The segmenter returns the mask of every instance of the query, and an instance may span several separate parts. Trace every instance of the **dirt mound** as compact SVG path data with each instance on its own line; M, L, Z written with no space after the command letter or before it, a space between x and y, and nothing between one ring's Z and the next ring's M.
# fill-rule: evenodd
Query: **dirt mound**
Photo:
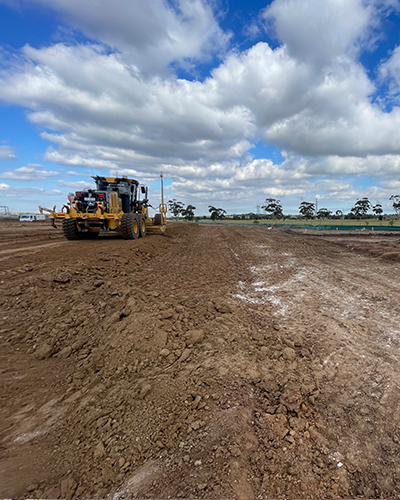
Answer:
M374 260L351 254L347 248L319 239L253 227L238 228L175 224L168 227L167 235L128 241L109 236L93 241L68 242L50 228L25 229L19 225L0 226L0 241L4 242L1 274L3 327L0 332L2 391L0 397L0 496L48 498L163 498L167 497L202 498L396 496L398 491L397 386L399 334L393 312L398 310L398 282L393 276L395 261L382 261L382 272L377 276ZM4 235L12 229L16 234L13 245ZM44 246L50 234L57 246Z

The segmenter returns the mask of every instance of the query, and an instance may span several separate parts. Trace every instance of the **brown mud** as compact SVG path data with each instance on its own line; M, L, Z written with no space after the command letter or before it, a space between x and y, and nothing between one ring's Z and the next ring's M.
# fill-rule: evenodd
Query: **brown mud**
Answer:
M0 353L0 497L59 498L299 498L400 497L400 340L399 311L400 242L395 235L308 234L260 227L171 224L164 236L152 235L134 242L103 235L98 240L66 241L58 231L42 223L5 223L0 224L0 298L1 302Z

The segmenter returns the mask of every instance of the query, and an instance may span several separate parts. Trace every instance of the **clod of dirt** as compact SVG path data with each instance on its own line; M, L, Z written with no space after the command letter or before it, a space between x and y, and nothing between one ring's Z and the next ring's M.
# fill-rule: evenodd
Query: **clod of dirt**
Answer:
M97 459L103 457L105 454L105 448L103 443L101 442L99 442L96 446L94 450L94 459Z
M185 336L187 345L194 345L199 343L204 339L205 335L203 330L191 330L187 332Z
M144 383L141 388L139 395L140 398L144 399L151 390L152 388L151 384L147 383Z
M35 353L36 357L40 360L43 360L48 358L52 356L56 351L55 346L44 343L38 348L37 349Z
M288 434L289 430L287 426L288 422L286 416L281 414L276 415L264 414L264 420L266 425L265 432L265 438L269 441L275 441L279 439L282 439Z
M72 347L68 346L67 346L59 352L58 351L57 356L63 358L67 358L71 355L72 351Z
M188 359L192 351L190 351L192 350L187 348L186 350L185 348L182 354L177 361L179 362L177 363L182 363Z
M283 358L287 360L292 361L296 358L296 351L290 347L287 347L283 349L282 354Z
M227 303L220 299L214 299L213 302L214 305L216 310L221 314L232 313L232 309L231 308Z

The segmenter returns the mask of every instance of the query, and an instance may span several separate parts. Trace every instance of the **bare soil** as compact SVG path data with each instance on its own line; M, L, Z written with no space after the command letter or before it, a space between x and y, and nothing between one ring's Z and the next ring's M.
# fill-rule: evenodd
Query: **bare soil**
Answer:
M345 234L290 231L260 227L171 224L164 236L153 235L132 242L106 235L97 240L69 241L46 223L0 223L0 286L1 313L0 342L0 497L17 498L346 498L353 497L400 498L400 287L400 242L396 234Z

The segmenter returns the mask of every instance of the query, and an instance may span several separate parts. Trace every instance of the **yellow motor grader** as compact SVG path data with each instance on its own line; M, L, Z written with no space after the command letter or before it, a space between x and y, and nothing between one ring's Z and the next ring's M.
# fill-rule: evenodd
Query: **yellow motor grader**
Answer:
M115 231L122 234L124 239L134 239L145 236L147 232L154 232L161 233L165 231L167 207L163 202L163 187L161 174L161 203L154 217L149 217L148 187L140 186L138 181L124 177L108 177L92 176L96 184L96 189L85 189L68 195L69 204L63 206L61 212L57 212L55 207L51 210L39 206L40 213L49 212L49 217L52 221L53 226L57 227L56 222L61 220L64 235L69 240L76 240L86 238L97 238L100 233Z

